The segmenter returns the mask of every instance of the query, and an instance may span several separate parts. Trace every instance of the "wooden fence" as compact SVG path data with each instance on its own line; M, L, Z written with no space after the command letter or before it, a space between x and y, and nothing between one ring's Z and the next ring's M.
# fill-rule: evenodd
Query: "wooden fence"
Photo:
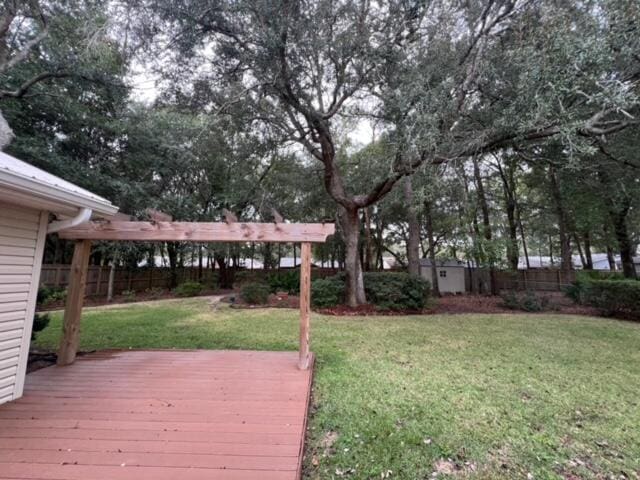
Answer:
M562 291L576 281L576 272L547 269L532 270L504 271L497 272L496 281L499 290L520 290L549 291Z
M170 269L166 267L146 268L133 269L115 268L113 294L119 294L125 291L141 292L151 288L170 288ZM67 288L69 281L70 265L62 264L43 264L41 273L40 284L48 287ZM108 280L110 267L88 266L86 296L107 296ZM189 280L198 281L214 287L218 274L217 270L202 268L202 278L199 278L199 271L198 267L177 268L177 285ZM298 271L298 267L269 270L250 270L240 269L236 271L236 284L257 281L265 281L267 276L277 272ZM337 274L337 269L312 267L312 278L321 278Z
M576 271L564 272L559 270L533 269L516 271L497 271L495 275L498 291L507 290L561 291L575 281ZM140 292L152 288L161 288L165 289L170 287L170 269L166 267L130 269L117 268L114 277L114 294L119 294L126 290ZM87 278L86 295L91 296L107 296L109 267L89 266ZM70 265L43 264L40 283L50 287L66 288L69 280ZM473 293L488 293L490 289L490 277L487 269L467 269L466 279L466 291ZM202 277L199 281L199 269L195 267L177 268L177 283L192 280L201 282L213 286L216 280L217 270L202 269ZM278 272L297 270L292 267L272 270L237 270L236 275L236 283L255 281L264 281L266 276ZM338 271L334 269L312 267L312 278L319 278L333 275Z
M163 267L155 267L153 268L123 269L116 269L114 273L114 295L129 290L140 292L150 288L170 288L170 269ZM109 266L88 266L86 296L106 296L108 288ZM48 287L66 288L69 282L70 265L43 264L40 283ZM197 266L187 268L177 268L177 274L178 284L188 280L198 280L199 272ZM214 278L214 272L209 269L202 269L202 281L212 283Z

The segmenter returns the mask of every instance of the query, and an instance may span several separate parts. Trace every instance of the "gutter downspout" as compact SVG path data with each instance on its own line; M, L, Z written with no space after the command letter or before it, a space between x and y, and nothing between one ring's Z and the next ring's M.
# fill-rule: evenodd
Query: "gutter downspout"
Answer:
M63 220L54 221L49 223L47 231L48 234L54 233L59 231L65 229L71 228L87 222L90 220L92 213L92 209L88 208L82 208L76 216L72 218Z

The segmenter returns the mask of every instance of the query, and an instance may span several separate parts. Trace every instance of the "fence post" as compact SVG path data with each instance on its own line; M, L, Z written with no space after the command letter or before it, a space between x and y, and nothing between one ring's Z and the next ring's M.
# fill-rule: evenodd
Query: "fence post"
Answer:
M61 268L58 264L55 269L54 285L55 287L59 287L60 279L60 274Z

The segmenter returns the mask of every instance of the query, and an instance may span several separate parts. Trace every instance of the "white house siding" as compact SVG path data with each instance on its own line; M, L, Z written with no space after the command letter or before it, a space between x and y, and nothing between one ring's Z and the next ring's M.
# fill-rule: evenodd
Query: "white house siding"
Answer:
M28 209L0 202L0 404L22 396L26 368L42 258L48 220L48 213L36 210Z

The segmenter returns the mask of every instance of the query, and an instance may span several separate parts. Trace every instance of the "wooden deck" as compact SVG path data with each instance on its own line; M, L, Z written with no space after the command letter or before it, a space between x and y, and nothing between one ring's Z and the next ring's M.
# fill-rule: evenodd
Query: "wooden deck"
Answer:
M297 368L298 352L210 351L129 351L125 352L103 352L81 357L71 366L46 368L27 375L24 398L0 406L0 479L144 480L234 480L238 479L289 480L300 478L301 462L312 370L301 371Z

